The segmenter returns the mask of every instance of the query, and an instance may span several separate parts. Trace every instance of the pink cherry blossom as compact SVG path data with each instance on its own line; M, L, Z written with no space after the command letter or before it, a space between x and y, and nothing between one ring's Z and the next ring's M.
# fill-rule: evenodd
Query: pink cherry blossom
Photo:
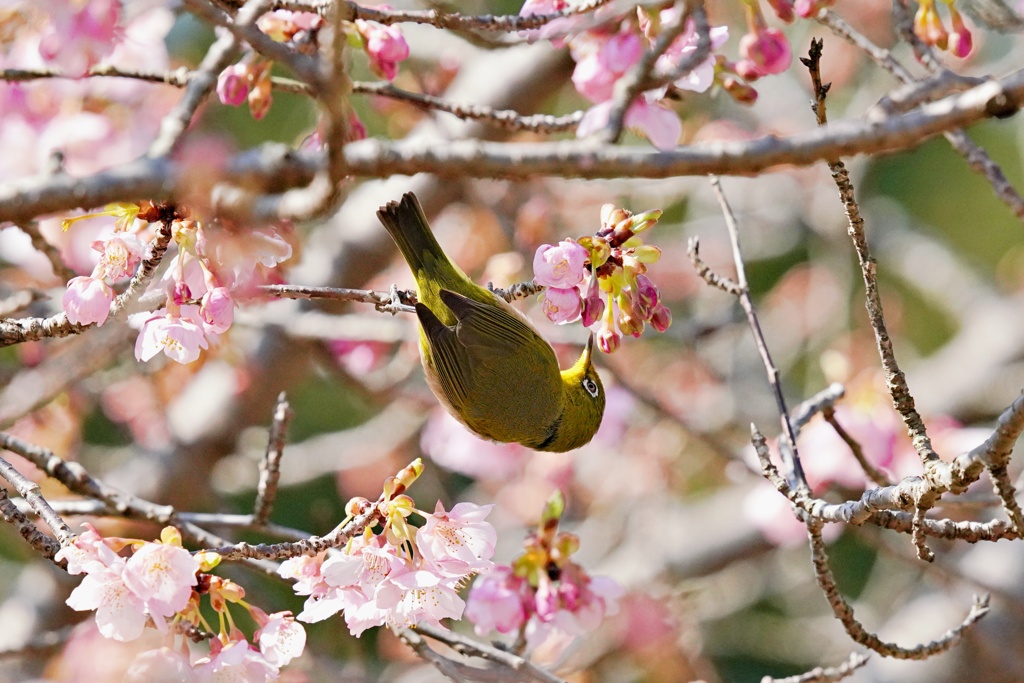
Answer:
M279 567L277 571L281 577L295 580L294 591L299 595L310 595L322 585L326 585L320 571L324 558L324 554L313 556L299 556L285 560Z
M672 84L680 89L695 92L705 92L714 83L714 51L721 47L728 39L729 29L725 26L710 27L711 54L701 63L675 80ZM684 31L656 61L656 69L662 73L670 73L676 70L677 65L698 49L699 40L693 20L688 20ZM660 18L662 25L677 22L678 12L674 7L661 11Z
M92 245L93 250L100 252L101 256L94 271L94 276L106 278L115 281L132 276L145 251L145 245L137 235L122 231L118 231L104 239L94 241Z
M446 512L442 503L438 500L433 514L427 517L424 526L416 533L416 544L426 563L444 577L463 577L469 574L488 571L494 566L490 559L493 555L497 536L494 526L484 521L494 505L479 506L468 502L457 503L450 511Z
M249 68L247 64L241 63L236 63L224 69L218 76L216 91L221 103L230 106L239 106L246 102L249 91Z
M127 560L123 576L126 585L144 604L159 631L165 628L164 618L170 617L186 607L192 594L192 587L197 584L196 572L200 569L199 563L191 553L179 546L167 543L146 543Z
M194 666L194 670L197 683L218 683L226 681L235 681L247 683L264 683L278 678L279 672L260 652L251 648L245 640L230 642L216 653L197 661Z
M563 240L557 245L542 244L536 251L533 266L536 282L547 287L566 288L574 287L583 281L587 271L585 265L590 253L585 248L572 240Z
M465 605L455 588L459 580L442 576L430 569L424 568L414 569L394 558L389 576L378 588L375 596L377 605L388 612L387 623L396 626L411 626L421 622L440 627L440 619L461 619Z
M624 121L626 127L634 130L645 137L657 148L663 150L674 149L682 132L682 125L675 113L656 102L652 94L648 93L633 104L627 112ZM613 102L608 101L596 105L587 110L578 125L576 133L578 138L584 138L605 129L609 123Z
M210 333L221 334L231 327L233 322L234 306L234 301L228 289L224 287L217 287L206 292L202 297L200 309L200 314L203 321L205 330Z
M59 562L67 561L66 571L70 574L74 575L96 571L112 563L117 557L109 547L105 545L102 538L94 526L88 523L84 523L85 531L80 534L72 541L57 552L54 559Z
M67 289L62 297L62 306L71 324L102 324L106 319L109 313L110 306L115 297L114 291L101 279L85 276L80 276L69 280Z
M376 22L357 19L355 23L364 40L364 48L369 59L371 69L380 76L390 81L394 79L397 74L398 62L407 59L410 53L408 45L399 27L380 24Z
M144 324L136 341L135 354L138 360L146 362L162 351L170 358L180 363L189 363L198 359L201 349L209 348L202 329L195 323L169 313L149 318Z
M510 633L518 630L526 621L529 615L524 605L526 584L524 580L514 575L510 567L500 566L490 573L477 579L474 583L468 597L465 615L474 625L475 632L480 636L484 636L492 631L503 633Z
M285 666L293 659L301 655L305 647L306 635L304 628L296 622L290 611L273 613L256 633L253 638L258 644L261 652L270 664L277 667Z
M544 292L542 302L542 309L545 315L553 322L561 324L572 322L579 318L582 308L582 302L579 292L576 288L562 288L552 287Z
M108 566L91 570L69 596L66 602L71 608L80 611L96 611L95 620L101 634L105 637L120 641L132 641L141 635L148 620L143 601L130 590L123 580L123 575L126 561L119 557Z
M88 0L84 3L71 0L59 0L48 5L47 11L52 23L39 41L39 53L46 60L61 67L70 75L76 77L84 75L90 67L111 53L121 33L119 22L121 18L121 4L116 0Z
M572 80L578 92L596 103L606 101L612 97L616 81L638 62L643 52L642 39L630 28L626 28L609 38L599 34L594 38L588 38L588 33L574 40L574 53L577 63L572 76Z

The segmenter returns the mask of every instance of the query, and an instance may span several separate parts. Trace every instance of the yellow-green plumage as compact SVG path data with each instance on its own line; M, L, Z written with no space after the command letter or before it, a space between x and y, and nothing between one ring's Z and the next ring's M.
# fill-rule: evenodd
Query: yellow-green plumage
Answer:
M523 315L485 288L474 283L444 253L432 233L415 195L407 192L400 202L390 202L378 211L378 216L413 271L417 286L417 314L420 321L420 350L428 383L440 402L469 429L488 439L503 442L516 442L537 450L563 452L588 443L602 421L605 399L601 381L591 362L592 338L578 361L571 368L560 372L554 351Z

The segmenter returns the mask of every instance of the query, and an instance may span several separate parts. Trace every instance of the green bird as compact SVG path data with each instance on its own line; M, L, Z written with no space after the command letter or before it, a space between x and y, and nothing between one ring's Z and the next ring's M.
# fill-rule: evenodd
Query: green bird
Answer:
M415 276L418 302L415 307L420 324L420 352L429 386L443 406L472 432L494 441L519 443L534 450L560 452L572 450L589 442L601 424L606 398L599 375L592 364L593 334L575 365L560 371L553 349L522 314L492 292L474 282L447 257L434 236L415 194L406 193L399 202L389 202L376 213L396 244Z

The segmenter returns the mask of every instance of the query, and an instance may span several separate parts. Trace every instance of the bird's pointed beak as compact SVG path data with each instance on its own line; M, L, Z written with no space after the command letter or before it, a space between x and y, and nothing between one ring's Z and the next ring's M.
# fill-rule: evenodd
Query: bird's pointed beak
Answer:
M592 331L589 335L583 354L583 358L586 367L592 365L592 354L594 345L595 337L594 333Z

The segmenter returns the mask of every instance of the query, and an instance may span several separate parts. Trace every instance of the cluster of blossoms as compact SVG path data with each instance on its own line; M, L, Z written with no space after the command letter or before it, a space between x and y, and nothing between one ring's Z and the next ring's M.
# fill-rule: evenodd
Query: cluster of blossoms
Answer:
M342 611L351 634L358 636L368 628L376 626L411 626L421 622L440 626L441 618L461 619L465 605L457 590L473 575L491 570L496 536L494 528L484 520L492 507L460 502L447 512L439 501L431 514L417 510L412 499L403 492L423 471L422 461L417 460L385 482L383 499L375 503L359 498L351 500L347 508L350 515L364 514L373 510L375 519L382 523L382 530L376 535L369 526L362 535L351 539L341 551L310 557L299 557L286 560L278 570L281 576L295 580L296 594L309 596L297 619L316 623ZM410 525L408 519L414 513L426 521L420 529Z
M225 225L212 232L185 211L143 202L139 205L123 203L109 206L106 211L64 220L65 230L80 219L106 215L116 217L112 234L94 242L93 248L101 254L91 276L72 278L62 299L63 308L70 322L77 324L102 324L107 318L115 293L109 284L130 276L143 258L143 243L139 236L154 221L170 221L173 242L178 250L156 286L164 291L165 304L154 313L137 314L131 319L141 327L135 346L135 355L139 361L148 361L161 352L177 362L188 363L197 359L201 351L232 326L237 295L248 295L267 275L265 271L291 257L291 244L272 226L235 233Z
M748 30L740 42L741 60L734 64L723 56L712 54L728 40L729 28L722 26L709 28L710 52L706 59L681 73L680 68L698 49L700 41L693 19L687 19L684 29L656 60L653 79L666 84L642 93L625 113L624 124L645 137L658 149L672 149L678 142L682 129L678 115L668 106L669 96L684 91L703 93L716 84L738 101L752 104L758 94L748 83L763 76L780 73L790 66L791 52L788 41L778 29L769 28L756 0L745 0ZM577 15L551 21L542 29L526 32L530 38L547 38L557 45L568 45L576 66L571 79L578 92L595 104L585 113L577 129L577 137L586 137L607 127L613 109L616 83L640 61L646 49L655 44L665 27L678 25L680 15L677 7L654 11L639 7L635 16L627 16L615 23L612 5L604 5L593 14L592 21L603 21L597 28L588 28L588 19ZM519 13L523 16L564 12L581 3L570 0L527 0ZM794 3L783 0L773 0L771 4L781 18L790 22L794 15ZM808 16L827 2L796 2L798 13Z
M248 101L251 115L256 119L262 118L270 107L272 86L270 72L273 63L250 53L241 61L223 70L218 78L217 91L220 101L224 104L237 107ZM363 50L367 56L371 70L377 75L390 81L396 77L399 63L409 57L409 48L400 28L371 21L357 20L345 25L349 45ZM323 25L323 19L316 13L276 10L259 17L256 25L273 40L293 45L304 51L315 47L317 35ZM353 127L357 132L352 138L365 137L365 131L353 114Z
M671 313L661 300L660 292L647 275L647 264L657 262L661 253L657 247L643 244L638 234L656 224L661 215L661 210L652 210L636 215L608 203L601 209L601 227L596 234L562 241L556 245L541 245L535 254L533 265L536 283L548 287L543 296L542 309L549 319L557 323L569 323L581 318L584 326L595 329L601 351L609 354L618 348L623 334L640 337L647 322L661 333L671 325Z
M604 617L616 613L623 588L609 577L591 576L570 558L579 547L579 539L572 534L557 531L564 508L564 500L558 492L548 502L538 526L526 539L523 553L508 566L498 566L488 575L480 577L474 584L469 595L466 616L475 626L476 634L483 636L493 631L504 634L515 633L531 650L543 645L556 650L596 628Z
M38 53L47 62L61 68L68 76L77 77L84 75L89 68L111 53L122 37L123 31L123 14L121 4L118 0L57 0L48 4L42 12L36 3L22 2L7 3L5 9L6 19L12 22L9 28L13 37L14 31L33 26L42 26L38 42Z
M940 0L941 4L946 4L950 17L951 30L947 31L938 12L936 0L919 0L918 9L914 18L914 32L924 42L942 50L947 50L956 57L965 58L970 54L973 46L972 34L965 24L963 18L954 5L954 0Z
M67 289L62 298L62 306L71 324L102 324L107 318L116 293L110 285L131 277L145 253L145 242L142 235L147 228L145 219L136 220L141 211L145 217L156 218L154 206L148 205L144 209L134 204L118 203L109 205L99 214L88 214L63 221L62 226L65 231L79 220L104 215L115 217L113 231L92 243L91 248L98 253L99 257L90 275L72 278L67 284Z
M148 623L173 641L172 625L179 632L197 627L217 636L210 641L210 655L191 661L183 639L179 648L166 646L139 654L128 670L128 681L151 681L154 675L165 681L168 672L174 672L176 681L242 680L258 683L278 678L279 669L303 652L306 632L287 611L269 615L244 600L244 590L237 583L206 573L219 564L220 556L211 552L192 554L182 548L180 533L173 527L165 527L158 542L102 536L88 523L85 531L57 553L55 560L67 562L67 572L86 576L66 601L76 611L93 611L100 634L118 641L130 641L140 637ZM250 643L236 625L228 605L246 609L258 627ZM218 628L213 629L200 612L200 597L207 596L211 607L218 615ZM123 556L130 547L131 557Z

